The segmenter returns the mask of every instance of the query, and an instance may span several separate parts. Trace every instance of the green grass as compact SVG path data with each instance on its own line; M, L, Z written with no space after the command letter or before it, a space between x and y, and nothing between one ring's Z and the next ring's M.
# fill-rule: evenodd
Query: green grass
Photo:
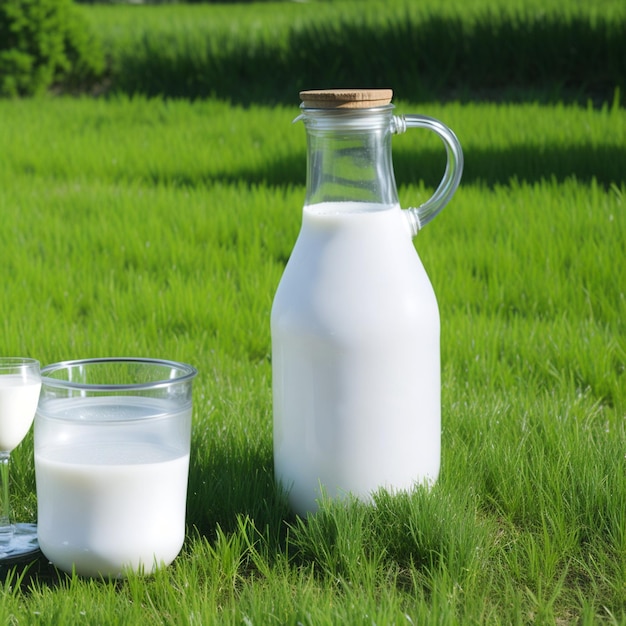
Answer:
M347 0L334 3L80 8L98 29L109 55L110 99L66 98L0 102L0 256L4 270L0 290L0 354L30 354L45 362L94 356L135 355L183 360L197 366L186 544L175 564L153 576L118 582L89 581L56 573L42 558L26 570L3 569L0 621L8 623L169 624L474 624L626 624L626 285L621 267L626 257L624 61L624 4L611 0L586 5L576 2L458 0L444 4ZM442 322L443 466L440 480L430 493L376 497L376 506L323 504L320 514L305 521L293 518L273 483L271 437L271 365L269 319L272 297L298 232L304 192L305 142L303 126L292 126L299 88L325 85L331 75L334 83L394 86L399 113L419 112L437 117L457 131L467 160L462 185L450 206L415 239L437 293ZM403 207L422 203L441 176L443 165L439 139L413 132L394 138L394 164ZM37 517L31 435L13 454L12 483L15 514L22 521ZM207 100L152 99L123 93L214 96ZM472 101L482 95L501 104Z
M626 253L626 221L623 171L626 112L616 105L599 109L569 106L398 103L398 111L433 114L457 130L467 157L466 178L450 206L415 239L438 296L442 321L443 462L441 479L432 491L392 497L379 493L376 506L324 504L319 515L304 522L292 517L273 484L271 437L271 377L269 315L273 294L298 232L304 189L304 128L290 123L297 113L297 94L292 107L232 107L220 101L50 99L0 102L0 255L3 265L0 353L37 355L43 362L94 356L137 355L185 360L197 366L186 544L175 564L151 577L109 583L56 574L42 559L26 571L8 570L0 597L0 620L9 623L187 624L626 623L626 288L621 269ZM421 203L436 182L442 163L438 141L420 132L394 138L396 171L403 206ZM16 450L13 477L15 512L22 520L35 519L36 506L31 437Z
M163 94L178 97L217 97L235 102L287 103L302 88L338 86L394 87L412 101L486 98L524 100L531 99L605 102L611 99L616 88L621 88L622 104L626 91L626 9L620 0L593 2L475 0L448 2L400 0L343 0L339 2L275 2L232 5L88 6L82 10L102 39L108 58L108 76L102 88L118 93Z

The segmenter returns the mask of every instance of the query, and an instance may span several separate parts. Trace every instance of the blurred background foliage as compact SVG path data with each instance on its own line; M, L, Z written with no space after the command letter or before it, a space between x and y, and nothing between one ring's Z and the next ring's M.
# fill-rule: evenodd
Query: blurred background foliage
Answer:
M215 97L235 102L271 104L292 101L294 92L307 87L393 87L407 100L552 100L602 103L626 100L626 4L608 0L591 4L559 0L494 2L476 0L464 3L413 2L409 0L348 0L296 2L261 2L250 12L250 2L222 3L123 2L75 3L70 0L0 0L0 95L25 96L43 93L119 93L184 98Z

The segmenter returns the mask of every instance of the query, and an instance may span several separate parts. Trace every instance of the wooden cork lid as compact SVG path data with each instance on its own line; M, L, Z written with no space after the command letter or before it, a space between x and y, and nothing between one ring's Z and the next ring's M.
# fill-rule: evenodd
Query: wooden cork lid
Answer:
M390 104L394 92L390 89L325 89L323 90L309 90L300 92L300 97L305 108L324 108L328 109L343 108L355 109L376 107Z

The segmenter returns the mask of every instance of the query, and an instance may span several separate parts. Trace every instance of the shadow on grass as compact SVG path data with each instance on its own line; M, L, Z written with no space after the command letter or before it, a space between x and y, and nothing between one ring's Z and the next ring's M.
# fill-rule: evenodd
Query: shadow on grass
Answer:
M270 448L266 449L252 447L244 454L231 452L224 447L219 447L209 453L204 461L191 459L188 496L187 523L190 528L194 528L202 535L213 537L218 526L225 533L235 532L238 526L237 517L247 517L253 520L257 528L268 528L272 536L278 537L284 530L284 520L291 517L286 497L277 487L274 480L272 452Z
M489 99L600 102L612 100L615 88L621 87L621 102L626 102L626 21L622 16L560 15L541 12L520 14L488 12L466 18L397 12L374 19L365 15L337 13L335 19L315 20L278 35L269 32L254 35L236 30L221 36L209 31L192 46L184 34L172 32L167 42L148 31L122 49L113 49L112 90L116 92L190 98L217 97L237 103L291 103L301 89L328 87L393 87L397 98L413 101Z
M559 182L572 178L585 182L595 181L605 187L626 181L626 171L623 166L626 161L626 146L607 145L587 146L581 145L552 147L518 146L503 149L469 148L464 151L465 161L462 184L481 184L491 187L500 184L507 184L513 179L522 182L534 183L543 180L555 180ZM230 168L215 172L199 178L184 170L161 173L150 178L149 183L193 188L218 182L232 184L263 184L271 187L299 185L305 185L306 154L300 154L267 162L260 169ZM423 182L427 187L434 187L441 179L445 166L445 154L442 149L427 149L409 150L405 148L393 149L393 159L396 181L399 186Z

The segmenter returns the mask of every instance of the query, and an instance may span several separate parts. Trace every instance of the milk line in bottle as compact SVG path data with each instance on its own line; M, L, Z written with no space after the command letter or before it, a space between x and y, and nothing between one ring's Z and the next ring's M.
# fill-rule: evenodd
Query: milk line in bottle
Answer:
M340 498L350 494L366 500L378 489L403 490L438 479L440 464L441 404L440 399L439 314L432 286L414 247L412 236L441 210L457 188L462 170L462 152L454 133L435 119L418 116L394 117L390 90L303 91L302 116L307 132L307 187L300 232L275 295L271 318L272 346L275 473L295 512L302 515L317 510L320 495ZM418 209L400 209L391 161L391 136L410 127L428 128L441 136L449 156L445 174L434 196Z

